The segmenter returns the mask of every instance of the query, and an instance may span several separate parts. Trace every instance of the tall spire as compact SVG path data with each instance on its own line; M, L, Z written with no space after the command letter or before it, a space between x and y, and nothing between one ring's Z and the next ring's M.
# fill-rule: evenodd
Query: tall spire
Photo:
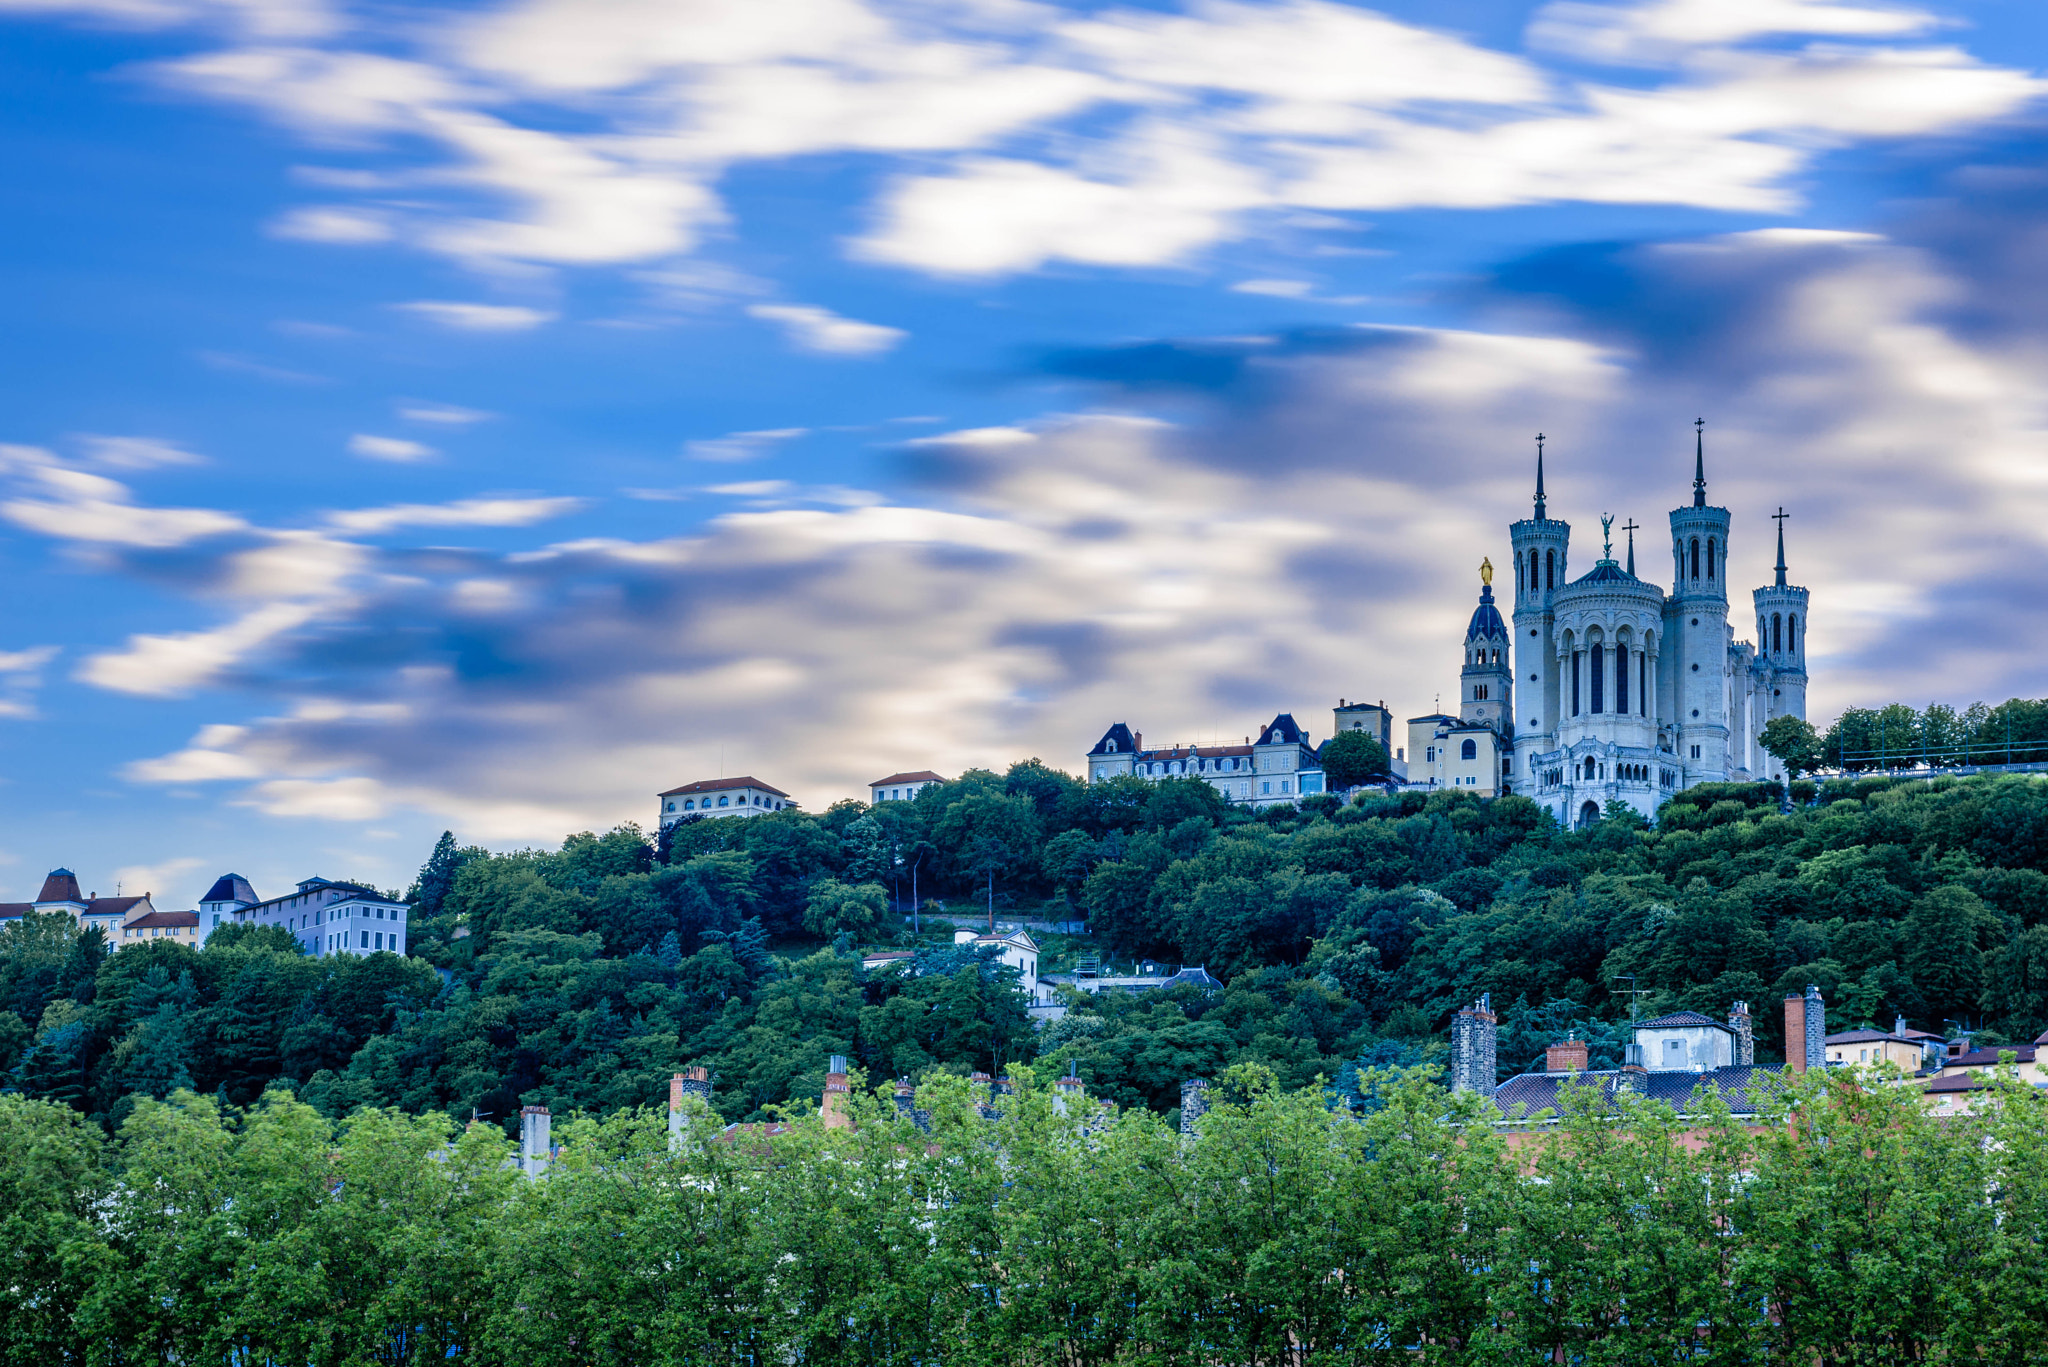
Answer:
M1536 436L1538 460L1534 504L1534 520L1539 521L1547 520L1543 464L1543 445L1546 437L1540 431Z
M1696 419L1696 469L1693 487L1693 507L1705 507L1705 486L1703 456L1703 433L1704 419Z
M1633 532L1639 528L1632 519L1623 527L1628 536L1627 571L1632 578L1635 574L1635 556L1633 540Z
M1783 510L1782 505L1772 519L1777 522L1777 562L1775 568L1775 587L1787 587L1787 568L1785 560L1783 521L1790 516Z

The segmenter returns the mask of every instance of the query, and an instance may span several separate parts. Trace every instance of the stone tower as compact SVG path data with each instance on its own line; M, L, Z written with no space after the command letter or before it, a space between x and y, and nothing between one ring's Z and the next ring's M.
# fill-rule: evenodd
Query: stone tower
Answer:
M1462 672L1460 719L1491 726L1506 740L1514 735L1513 704L1513 644L1507 627L1495 605L1492 587L1493 568L1489 559L1481 565L1482 590L1478 604L1470 620L1464 642L1465 662Z
M1806 717L1806 640L1808 624L1809 590L1788 584L1783 522L1787 516L1781 508L1774 518L1778 523L1775 583L1753 591L1757 623L1756 652L1758 667L1755 731L1760 734L1764 724L1776 716ZM1752 772L1765 777L1782 778L1776 760L1759 749L1751 765Z
M1459 1010L1452 1019L1450 1083L1452 1092L1472 1091L1491 1097L1497 1086L1497 1017L1490 1009L1490 994L1482 994L1473 1005Z
M1664 605L1667 651L1662 676L1669 681L1670 707L1661 714L1672 718L1676 729L1676 757L1685 787L1700 782L1725 781L1729 775L1728 660L1732 640L1728 623L1727 574L1730 515L1727 509L1707 505L1703 455L1703 423L1696 423L1696 470L1691 504L1670 512L1674 560L1673 593Z
M1535 789L1530 757L1551 749L1559 721L1560 691L1555 642L1553 602L1556 591L1568 582L1569 523L1547 517L1543 462L1543 437L1539 435L1533 517L1513 523L1510 530L1515 567L1512 668L1517 673L1516 713L1506 735L1514 737L1515 758L1505 786L1518 793Z

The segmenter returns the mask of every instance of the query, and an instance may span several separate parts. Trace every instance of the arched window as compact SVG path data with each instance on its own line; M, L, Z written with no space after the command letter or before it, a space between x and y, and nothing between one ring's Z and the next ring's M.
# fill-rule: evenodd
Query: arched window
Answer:
M1715 579L1716 542L1710 537L1707 544L1706 577L1710 580Z
M686 800L684 806L685 810L694 810L694 800Z
M1582 652L1574 651L1572 655L1571 671L1572 675L1571 694L1572 699L1571 706L1572 715L1577 716L1580 712L1580 700L1581 696L1580 681Z
M1615 711L1625 715L1629 708L1628 650L1625 645L1617 644L1614 651L1615 657Z
M1591 692L1591 702L1590 711L1596 715L1604 711L1605 649L1602 644L1595 644L1590 648L1589 657Z
M1595 802L1589 800L1583 804L1580 814L1580 826L1589 827L1597 823L1600 819L1600 814L1598 806Z
M1525 563L1521 553L1517 551L1516 558L1517 586L1518 592L1525 587Z
M1697 578L1700 572L1699 553L1699 540L1695 537L1690 543L1690 577Z
M1547 549L1544 554L1544 588L1548 590L1554 587L1555 552Z
M1647 647L1644 651L1639 651L1637 657L1638 687L1637 693L1638 701L1638 715L1647 716Z
M1472 760L1476 758L1477 749L1475 740L1467 739L1461 744L1461 758L1465 760Z
M1774 653L1781 652L1782 648L1781 619L1779 614L1774 613L1771 620L1772 624L1772 649Z
M1117 743L1113 740L1106 743L1105 753L1116 753L1118 749Z
M1796 613L1787 616L1787 649L1796 653L1798 647L1796 634L1797 630Z

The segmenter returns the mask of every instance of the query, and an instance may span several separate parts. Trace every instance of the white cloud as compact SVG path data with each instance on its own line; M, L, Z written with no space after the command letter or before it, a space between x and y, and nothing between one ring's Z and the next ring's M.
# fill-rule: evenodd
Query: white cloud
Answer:
M58 646L41 646L18 651L0 651L0 674L22 674L37 671L58 654Z
M171 441L152 437L129 437L82 434L76 439L94 463L107 468L126 470L141 470L171 466L200 465L206 463L204 457L183 448Z
M400 404L398 409L399 416L409 421L445 426L465 426L488 420L496 415L485 411L449 404L410 402Z
M556 315L551 312L524 306L486 304L444 301L414 301L393 306L441 326L456 330L478 332L509 332L530 330L552 320Z
M369 459L393 463L408 463L429 459L438 453L434 447L409 439L369 434L355 434L350 437L346 447L352 454Z
M1232 292L1284 298L1302 298L1312 294L1314 286L1309 282L1291 279L1248 279L1229 286Z
M540 498L480 498L439 505L406 504L331 513L326 518L328 525L344 533L376 535L403 527L502 527L525 526L571 513L584 506L584 500L571 497Z
M120 895L132 896L149 894L160 910L175 910L179 901L193 901L205 890L200 881L186 877L205 866L205 860L192 856L181 856L150 864L125 865L115 870L115 891ZM176 889L190 889L182 893Z
M0 446L0 468L14 475L23 490L36 490L42 497L20 497L0 502L0 515L22 527L56 539L120 547L167 549L246 529L247 524L235 515L210 509L142 507L135 504L130 489L114 480L62 465L48 452L29 447Z
M1893 6L1869 6L1830 0L1657 0L1633 4L1599 4L1567 0L1545 6L1532 18L1528 36L1532 46L1584 59L1653 64L1671 61L1696 48L1731 45L1759 37L1787 35L1870 38L1905 37L1935 27L1940 21L1925 11Z
M116 692L145 697L173 697L216 682L250 654L284 634L311 621L318 609L310 603L281 602L264 604L219 627L200 631L131 635L123 649L95 654L83 662L77 676L87 683Z
M0 13L38 13L86 18L126 26L158 28L190 24L220 24L263 39L302 39L323 37L339 27L331 8L314 0L0 0Z
M269 229L272 235L282 238L336 244L364 244L388 241L395 235L387 216L376 212L340 206L311 206L292 210L272 222Z
M685 454L693 459L712 462L733 463L755 459L769 454L782 444L805 435L808 428L783 428L736 432L714 439L695 440L685 443Z
M778 325L792 344L802 350L821 354L857 356L874 355L893 349L908 335L904 330L842 317L825 308L805 305L763 303L748 306L749 315Z

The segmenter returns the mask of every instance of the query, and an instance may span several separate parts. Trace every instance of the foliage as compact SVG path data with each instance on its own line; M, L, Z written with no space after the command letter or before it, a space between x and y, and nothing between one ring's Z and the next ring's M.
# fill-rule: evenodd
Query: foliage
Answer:
M1340 731L1322 747L1320 756L1329 788L1334 792L1341 792L1388 776L1391 761L1384 746L1375 738L1362 730Z

